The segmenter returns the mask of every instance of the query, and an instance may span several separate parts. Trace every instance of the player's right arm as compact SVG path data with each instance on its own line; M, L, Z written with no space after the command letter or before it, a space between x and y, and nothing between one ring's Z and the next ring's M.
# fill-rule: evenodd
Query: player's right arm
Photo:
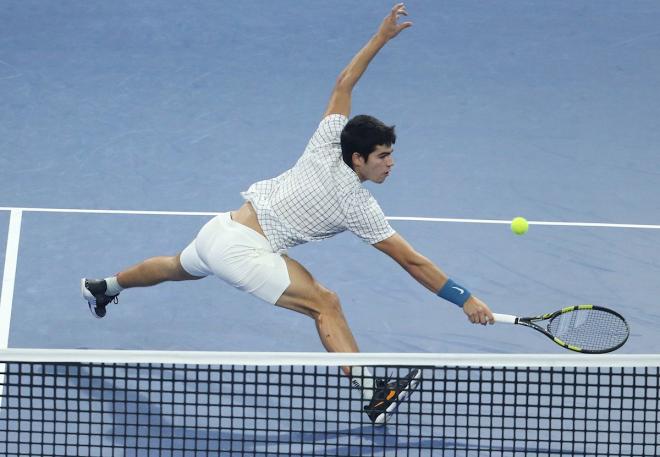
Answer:
M347 117L350 116L352 91L373 58L388 41L395 37L404 29L413 26L411 22L398 23L399 17L408 15L404 3L399 3L393 7L391 11L384 19L377 32L357 54L353 58L347 66L342 70L337 79L326 110L323 117L332 114L341 114Z
M394 234L388 238L373 245L377 249L386 254L394 260L416 280L422 285L434 293L438 292L448 280L447 276L443 271L427 258L418 252L399 234ZM464 312L472 323L478 323L485 324L494 322L494 318L488 306L472 294L462 307Z

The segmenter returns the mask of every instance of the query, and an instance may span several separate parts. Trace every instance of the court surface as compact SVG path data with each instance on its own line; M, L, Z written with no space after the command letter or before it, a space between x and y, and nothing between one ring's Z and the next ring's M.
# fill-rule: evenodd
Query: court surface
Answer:
M277 175L295 163L319 121L337 74L376 29L391 2L305 2L9 1L0 1L0 258L5 266L3 288L4 341L12 348L104 348L239 351L323 351L311 319L263 303L214 279L124 292L103 321L92 318L79 294L79 278L108 276L149 256L174 254L182 249L211 215L200 215L239 208L242 191L255 181ZM468 286L496 312L531 316L572 304L591 303L613 307L627 317L633 332L622 353L660 352L658 297L660 293L660 132L656 126L660 114L659 3L652 1L407 2L414 24L379 53L354 92L353 114L370 113L397 127L394 174L382 185L367 185L384 209L394 228L450 275ZM459 310L420 287L395 263L348 233L330 240L294 248L288 252L328 287L338 292L361 349L370 352L455 352L556 353L564 351L540 335L506 326L473 326ZM533 225L526 236L513 236L505 222L518 215L540 222L579 223L574 225ZM12 226L21 239L14 257L7 245ZM455 222L409 220L422 217L460 220Z

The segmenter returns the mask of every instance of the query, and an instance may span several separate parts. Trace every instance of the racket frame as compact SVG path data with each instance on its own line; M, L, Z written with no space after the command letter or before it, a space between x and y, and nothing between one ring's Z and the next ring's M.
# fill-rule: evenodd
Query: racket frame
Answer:
M531 317L519 317L512 315L492 313L496 322L522 325L531 328L540 332L552 340L560 346L575 352L593 354L599 354L611 352L621 347L627 341L630 332L628 324L624 317L617 312L608 308L600 306L588 304L582 304L563 308L554 312ZM565 342L551 333L546 329L536 323L541 321L550 320L562 314L565 314L577 310L596 310L606 312L612 314L620 319L624 324L627 331L626 337L618 344L612 347L601 350L597 350L585 349Z

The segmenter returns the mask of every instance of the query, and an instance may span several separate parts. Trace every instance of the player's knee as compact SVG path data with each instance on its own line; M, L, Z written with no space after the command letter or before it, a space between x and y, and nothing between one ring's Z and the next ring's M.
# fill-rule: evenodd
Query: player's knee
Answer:
M340 300L338 295L335 292L325 289L321 291L320 295L321 313L324 314L340 314L342 313Z

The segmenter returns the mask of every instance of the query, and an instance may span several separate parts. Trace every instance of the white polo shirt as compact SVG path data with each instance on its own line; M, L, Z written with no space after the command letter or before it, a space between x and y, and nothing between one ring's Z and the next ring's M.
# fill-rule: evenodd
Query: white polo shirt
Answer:
M250 201L256 210L259 222L274 252L284 252L288 248L311 241L323 240L348 229L364 241L371 244L377 243L395 234L378 203L367 189L363 187L356 173L343 162L339 136L348 121L348 117L338 114L331 114L322 120L301 157L293 167L275 178L254 183L242 195L246 201Z

